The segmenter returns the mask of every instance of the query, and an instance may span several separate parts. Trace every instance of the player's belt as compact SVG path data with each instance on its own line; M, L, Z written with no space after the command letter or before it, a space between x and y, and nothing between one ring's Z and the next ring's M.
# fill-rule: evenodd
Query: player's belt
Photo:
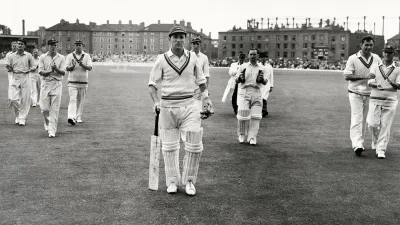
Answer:
M161 96L161 99L166 100L181 100L186 99L193 98L193 95L187 95L183 96Z
M68 81L68 83L82 84L88 84L88 82L74 81Z
M384 97L372 96L371 95L370 99L385 100L395 100L392 98Z
M350 93L352 93L363 96L370 96L370 94L362 94L354 92L350 90L347 91Z
M30 72L12 72L15 74L28 74Z

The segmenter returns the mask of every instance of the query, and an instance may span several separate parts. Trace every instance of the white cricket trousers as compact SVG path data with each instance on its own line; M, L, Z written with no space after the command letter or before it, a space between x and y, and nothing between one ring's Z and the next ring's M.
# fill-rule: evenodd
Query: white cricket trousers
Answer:
M30 99L31 91L31 83L29 73L25 74L19 73L20 74L13 73L9 93L10 105L15 116L19 121L20 122L25 122L25 121L30 109L31 97Z
M8 89L8 98L10 102L11 98L11 94L12 96L11 91L11 85L13 81L13 74L12 72L8 72L8 80L9 84Z
M349 100L351 108L351 118L350 133L350 137L352 144L352 148L364 148L364 135L366 127L366 118L368 113L369 97L370 96L366 96L353 93L349 93Z
M68 118L77 119L82 119L85 97L86 97L87 87L68 87L70 100L69 98L68 113Z
M31 98L32 104L37 104L39 101L40 92L41 84L41 78L39 74L35 73L31 73L30 76L31 74Z
M58 81L53 79L54 80L43 80L41 87L40 98L40 108L41 108L44 121L44 126L46 130L47 130L49 134L56 134L57 128L59 111L61 102L62 90L62 81Z
M238 112L237 116L238 122L238 135L248 135L247 141L248 140L252 139L256 140L259 131L259 127L262 116L262 103L261 90L257 87L247 87L244 89L238 90L238 97L237 101L238 107Z
M390 136L390 129L396 112L397 104L392 106L388 106L378 105L370 102L369 109L367 119L368 127L372 135L373 145L375 145L376 153L382 152L386 151Z

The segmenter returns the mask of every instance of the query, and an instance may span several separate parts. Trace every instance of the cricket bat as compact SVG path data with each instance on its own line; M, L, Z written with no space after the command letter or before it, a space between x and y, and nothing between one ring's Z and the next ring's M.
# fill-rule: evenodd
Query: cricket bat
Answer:
M156 110L156 114L155 125L154 133L151 137L150 159L149 168L149 189L152 190L158 190L159 176L159 163L161 147L161 139L158 134L158 123L160 110Z

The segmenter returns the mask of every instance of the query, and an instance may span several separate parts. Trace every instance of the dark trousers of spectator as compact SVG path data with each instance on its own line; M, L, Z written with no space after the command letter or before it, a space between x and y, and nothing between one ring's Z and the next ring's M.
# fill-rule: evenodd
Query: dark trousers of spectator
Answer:
M262 115L264 117L268 116L267 105L267 100L263 99Z
M234 91L232 95L232 106L234 110L235 115L237 115L238 106L237 103L237 97L238 87L238 83L236 83Z

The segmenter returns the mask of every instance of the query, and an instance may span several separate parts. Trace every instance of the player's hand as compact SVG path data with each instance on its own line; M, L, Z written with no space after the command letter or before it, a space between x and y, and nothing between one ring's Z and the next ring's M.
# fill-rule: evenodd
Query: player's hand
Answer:
M213 106L210 98L207 98L203 100L203 109L200 113L201 115L201 119L206 119L211 116L211 115L215 113L214 112Z
M156 115L158 111L159 114L160 110L160 103L159 102L155 102L153 107L153 111Z
M264 78L262 73L259 73L259 74L256 79L256 83L263 83L264 82Z
M366 79L375 79L376 75L375 77L375 74L369 73L366 77Z
M270 92L272 92L273 88L274 87L270 87L269 93Z

